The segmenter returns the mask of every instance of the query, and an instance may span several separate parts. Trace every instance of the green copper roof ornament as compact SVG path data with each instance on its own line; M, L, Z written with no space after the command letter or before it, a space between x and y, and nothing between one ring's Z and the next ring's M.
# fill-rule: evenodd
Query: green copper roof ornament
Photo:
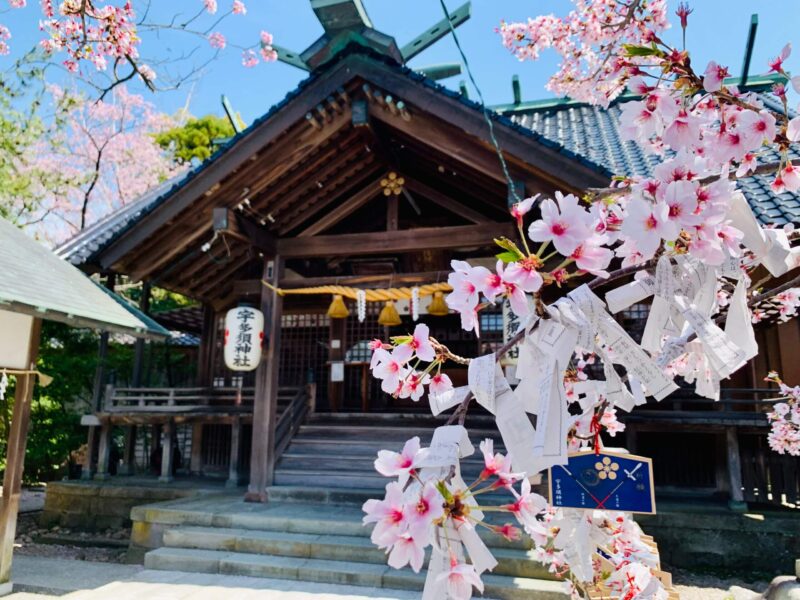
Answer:
M392 58L399 64L404 64L437 42L449 33L449 26L446 20L439 21L414 38L400 49L393 37L375 29L362 0L310 0L311 6L325 33L304 51L299 53L277 45L272 45L278 54L278 60L307 71L314 70L328 63L352 43L359 44L385 56ZM449 64L443 65L433 65L416 69L432 79L441 79L461 73L461 64ZM454 28L467 21L471 14L471 2L467 2L450 14L450 21Z

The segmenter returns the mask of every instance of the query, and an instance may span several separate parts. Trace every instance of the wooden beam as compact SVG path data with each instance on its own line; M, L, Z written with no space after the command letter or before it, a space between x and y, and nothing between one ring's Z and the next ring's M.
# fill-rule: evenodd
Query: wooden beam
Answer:
M12 560L18 513L21 495L21 483L25 456L33 393L36 377L34 373L30 372L16 377L12 418L6 448L6 462L0 506L0 590L9 594L12 588L10 583ZM36 363L39 347L42 322L41 318L33 318L29 334L27 363L28 369L36 369Z
M422 228L392 232L376 232L321 236L302 238L284 238L278 240L278 251L286 258L306 258L336 256L351 256L408 252L425 249L468 248L479 246L492 246L494 238L502 236L510 237L514 235L514 228L512 223L491 223L493 224Z
M272 149L273 156L263 161L260 165L275 165L269 169L273 177L289 168L293 163L318 145L323 140L335 134L339 128L335 126L324 127L321 131L310 129L305 124L305 114L313 109L330 94L330 90L346 84L355 75L341 64L314 80L296 97L270 118L263 121L206 167L195 177L187 181L154 211L140 221L106 250L100 257L101 266L107 268L115 264L134 248L148 241L159 228L188 208L194 201L215 184L223 180L271 142L290 131L293 125L299 125L299 132L288 136L288 148L281 143ZM350 125L349 110L333 121L341 120L341 126Z
M477 224L482 223L488 223L492 221L480 212L475 210L437 190L425 184L413 179L407 179L406 183L406 187L412 191L425 197L434 203L467 220Z
M226 207L213 208L213 232L227 235L247 243L265 253L271 254L275 253L276 241L275 235L268 231L266 227L254 222L238 212Z
M399 226L399 197L393 194L386 199L386 231L397 231Z
M251 201L256 209L268 214L273 208L272 203L262 208L257 199L268 185L274 185L268 192L268 196L277 198L276 202L281 202L288 195L302 192L307 186L307 174L300 168L294 177L281 177L279 181L263 178L272 176L270 172L265 172L263 165L265 161L281 159L279 155L273 158L273 149L262 157L253 154L249 163L228 180L224 188L217 183L213 193L206 192L196 205L191 219L183 219L179 222L171 223L157 232L149 242L150 249L137 254L134 265L139 265L134 269L125 264L132 279L137 280L148 276L161 268L172 264L177 256L190 250L192 245L199 245L203 237L210 236L210 228L204 227L213 217L213 206L234 206L242 199L242 186L248 185ZM333 158L345 148L349 147L356 138L340 140L332 136L324 139L310 156L303 158L304 167L319 172L327 167Z
M355 193L348 199L337 205L335 210L326 213L311 225L296 235L299 238L313 236L318 234L338 223L381 193L380 182L380 178L368 181L365 187Z
M375 160L371 158L357 165L357 169L340 179L330 182L317 201L304 209L297 209L291 214L287 214L280 226L278 233L282 236L302 225L316 214L319 214L342 197L342 189L346 186L353 188L365 185L368 180L383 171L383 167L375 164Z

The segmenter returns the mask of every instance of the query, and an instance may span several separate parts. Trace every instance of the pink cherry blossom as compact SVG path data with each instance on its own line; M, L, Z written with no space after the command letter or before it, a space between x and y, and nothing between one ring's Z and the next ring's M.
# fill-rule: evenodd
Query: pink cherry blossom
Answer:
M380 450L374 464L377 471L382 475L389 477L398 477L399 484L403 487L408 480L412 471L415 469L416 463L420 450L420 441L419 437L415 437L408 440L405 444L403 450L399 453L386 450Z
M783 71L783 62L790 56L791 52L791 43L787 43L783 48L779 56L769 61L770 72L779 73Z
M609 273L605 270L609 265L614 255L612 250L603 247L595 237L591 237L579 245L570 256L575 262L578 268L601 277L607 277Z
M738 129L747 137L753 140L755 144L759 145L763 143L771 143L775 137L776 133L776 119L770 112L764 111L757 112L750 110L746 110L741 113L739 120Z
M392 394L398 392L400 385L404 366L411 358L413 354L413 350L407 343L396 347L392 352L380 349L376 350L374 354L380 354L372 371L374 376L382 380L382 388L384 392Z
M247 11L245 4L242 0L234 0L232 7L232 13L238 15L245 15Z
M417 538L421 540L427 540L434 522L442 517L444 513L443 503L444 499L433 483L428 481L417 495L413 495L405 505L406 519L409 524L409 531Z
M435 359L435 352L433 346L430 341L429 328L427 325L421 323L416 325L412 338L409 344L419 360L430 362Z
M537 269L540 263L535 257L526 257L519 261L508 264L505 268L503 276L504 281L515 284L525 292L533 293L539 290L543 284L543 278Z
M564 256L572 254L580 243L591 234L591 216L586 210L579 206L578 199L572 194L564 195L556 191L556 197L558 204L550 199L544 200L541 204L542 219L532 223L528 230L528 234L531 239L538 242L551 241L559 253Z
M453 389L453 385L449 376L443 373L437 373L431 377L429 389L432 394L440 394Z
M662 240L673 241L678 233L678 228L669 220L669 210L666 204L662 202L651 203L645 200L634 198L629 203L627 207L627 213L622 225L622 233L626 235L634 242L639 253L646 258L651 258L661 244Z
M371 535L372 542L382 548L392 545L400 535L406 531L408 524L405 511L403 486L397 482L392 482L386 485L386 494L383 500L370 499L365 502L362 509L365 514L363 521L364 525L376 523Z
M475 569L472 565L464 563L459 563L455 556L451 555L450 570L439 574L436 581L446 581L447 587L447 597L456 600L469 600L472 596L472 588L475 587L479 592L483 593L484 585Z
M680 149L693 146L699 142L700 134L700 119L690 114L685 110L681 110L672 122L666 128L662 137L664 143L675 149Z
M219 32L212 32L208 37L209 43L212 48L219 49L224 49L226 45L226 39L224 35Z
M699 222L700 218L698 215L698 193L699 185L695 182L683 180L672 181L667 184L663 199L668 209L667 218L679 228L689 227Z
M396 569L400 569L408 564L415 572L419 572L424 562L424 550L427 540L423 544L423 539L416 537L410 532L405 532L399 536L393 544L389 553L388 565Z
M722 67L712 60L708 64L704 73L703 84L705 91L710 92L717 92L722 88L723 80L730 75L729 74L727 67Z
M249 49L242 52L242 63L244 67L250 68L254 67L258 65L258 58L256 54L252 49Z
M203 0L203 4L206 11L210 14L214 14L217 12L218 8L217 4L217 0Z
M409 398L414 401L419 401L425 391L425 385L429 383L430 378L429 375L417 372L408 372L402 377L402 381L398 397L403 398Z
M515 203L512 207L510 212L516 221L519 227L522 227L524 216L529 212L540 195L541 194L536 194L535 196L527 198L520 202Z

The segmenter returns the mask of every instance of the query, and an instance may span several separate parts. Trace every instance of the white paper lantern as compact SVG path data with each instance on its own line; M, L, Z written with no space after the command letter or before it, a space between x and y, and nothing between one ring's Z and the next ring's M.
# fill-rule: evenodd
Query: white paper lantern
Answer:
M227 312L225 322L224 357L226 366L230 369L236 371L251 371L257 368L261 358L264 329L264 317L262 311L246 306L240 306Z

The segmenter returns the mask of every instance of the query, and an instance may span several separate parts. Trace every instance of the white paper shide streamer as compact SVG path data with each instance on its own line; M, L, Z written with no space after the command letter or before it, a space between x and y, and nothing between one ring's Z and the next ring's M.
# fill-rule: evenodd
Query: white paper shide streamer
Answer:
M366 317L366 294L365 290L357 290L357 306L358 322L364 322Z
M411 291L411 306L412 318L414 322L418 321L419 317L419 304L420 300L419 293L419 287L414 286Z

